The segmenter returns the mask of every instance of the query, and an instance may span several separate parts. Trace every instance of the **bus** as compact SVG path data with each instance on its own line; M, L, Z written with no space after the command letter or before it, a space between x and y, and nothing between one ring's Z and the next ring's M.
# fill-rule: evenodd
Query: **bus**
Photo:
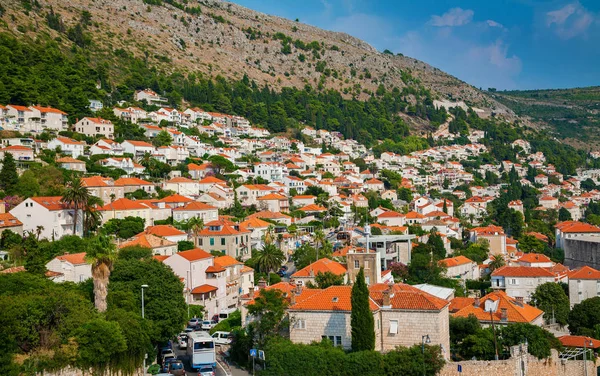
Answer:
M188 334L187 356L189 356L191 366L194 370L200 368L203 366L209 366L216 367L216 357L214 340L208 332L201 331L197 332L192 332Z

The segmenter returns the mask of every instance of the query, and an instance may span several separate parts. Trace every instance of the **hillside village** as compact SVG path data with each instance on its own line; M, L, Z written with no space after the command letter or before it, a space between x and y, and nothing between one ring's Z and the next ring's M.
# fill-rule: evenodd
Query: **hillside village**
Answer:
M154 259L169 267L184 284L181 293L188 304L202 306L205 320L241 309L243 326L254 320L247 308L263 290L279 290L287 302L286 314L290 321L287 333L292 342L308 344L326 337L337 346L350 349L351 287L361 269L364 273L376 326L376 351L420 344L426 334L432 345L440 345L446 361L453 357L449 319L475 317L483 327L525 323L550 329L565 343L575 340L551 312L542 310L536 292L542 284L560 284L568 294L571 308L600 293L600 262L594 254L600 242L599 169L579 169L575 175L564 176L524 139L517 139L510 145L515 161L493 159L483 142L486 132L473 129L466 136L468 143L454 143L457 135L448 131L435 134L437 146L403 155L387 151L376 155L371 149L336 132L304 126L292 136L289 132L275 135L241 117L195 108L174 108L151 89L136 91L133 99L110 109L90 100L95 117L84 117L69 125L66 113L53 107L0 105L1 142L2 174L12 166L20 176L16 182L2 181L0 185L8 195L0 209L2 240L15 234L53 241L69 236L87 237L90 232L109 233L118 248L138 247L151 249ZM94 199L77 208L67 194L43 196L44 186L27 195L29 170L53 167L67 179L59 192L82 186ZM70 252L46 261L46 277L57 283L85 281L93 276L84 252ZM0 253L4 274L24 271L23 259L6 247ZM280 264L266 267L256 260L258 254L273 244L283 252ZM117 121L136 131L137 139L126 139L115 131ZM142 225L137 233L107 230L134 222ZM323 283L324 275L337 280L333 285Z

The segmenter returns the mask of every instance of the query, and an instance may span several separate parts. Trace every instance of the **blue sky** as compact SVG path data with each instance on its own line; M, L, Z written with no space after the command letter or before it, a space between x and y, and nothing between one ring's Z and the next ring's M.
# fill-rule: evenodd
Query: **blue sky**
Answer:
M300 1L282 0L234 0L239 4L258 11L291 19L299 18L301 22L329 30L345 32L364 40L381 51L386 49L422 60L478 87L505 89L561 88L600 85L600 0L396 0L304 0Z

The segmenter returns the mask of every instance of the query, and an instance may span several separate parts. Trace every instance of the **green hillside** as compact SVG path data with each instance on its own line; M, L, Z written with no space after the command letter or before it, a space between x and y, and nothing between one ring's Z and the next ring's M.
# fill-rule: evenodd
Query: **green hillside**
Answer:
M556 134L560 138L571 138L578 141L583 141L590 146L599 142L598 128L600 124L600 86L582 88L547 90L507 91L490 93L495 99L511 108L520 116L528 116L535 120L547 124Z

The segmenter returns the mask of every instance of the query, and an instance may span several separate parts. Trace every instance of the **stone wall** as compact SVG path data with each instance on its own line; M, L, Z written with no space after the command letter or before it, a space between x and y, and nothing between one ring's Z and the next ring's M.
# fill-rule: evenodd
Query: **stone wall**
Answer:
M556 350L552 350L552 354L550 358L540 360L526 352L526 347L514 346L511 350L511 358L505 360L493 361L475 361L453 362L447 363L439 374L439 376L469 376L492 375L513 376L597 376L596 364L590 360L587 361L587 375L584 372L584 364L583 360L571 360L561 361ZM462 368L461 372L458 371L459 364Z
M89 376L96 375L90 370L81 370L76 368L68 367L57 371L49 372L44 372L37 375L41 376ZM127 376L144 376L141 368L135 372L131 375ZM106 375L115 376L121 376L120 372L113 373L109 373L107 370Z
M564 251L565 253L564 264L572 269L587 265L596 269L600 269L600 244L599 239L590 241L589 239L580 239L574 238L570 239L566 238L563 240L564 244Z

